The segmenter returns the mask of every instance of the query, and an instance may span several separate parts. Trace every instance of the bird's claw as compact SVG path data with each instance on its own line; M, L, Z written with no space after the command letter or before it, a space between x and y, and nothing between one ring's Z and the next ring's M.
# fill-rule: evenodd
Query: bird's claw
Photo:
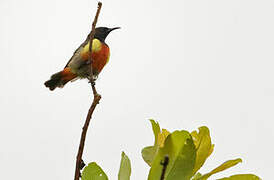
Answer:
M90 79L89 77L89 84L90 82L92 86L95 86L95 79Z

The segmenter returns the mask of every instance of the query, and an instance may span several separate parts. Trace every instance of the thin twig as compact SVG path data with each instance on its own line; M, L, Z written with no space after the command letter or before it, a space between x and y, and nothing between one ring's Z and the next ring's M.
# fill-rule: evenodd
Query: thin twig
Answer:
M164 180L165 174L167 167L167 166L169 162L169 157L167 155L164 157L164 161L160 163L162 164L160 165L164 165L163 166L162 172L160 180Z
M90 35L89 50L90 54L88 60L89 61L91 65L90 72L90 83L91 83L94 95L98 93L97 92L95 88L94 80L93 76L92 61L93 61L92 58L91 54L92 50L92 42L94 38L95 33L95 29L97 22L99 14L101 9L102 3L100 2L98 2L98 6L96 14L94 20L92 24L92 29Z
M94 37L97 20L101 9L102 3L100 2L98 2L98 6L96 15L92 24L92 30L90 34L90 43L89 50L90 54L89 59L91 67L90 79L93 93L94 97L93 101L87 115L85 123L82 129L82 132L77 156L75 173L74 180L79 180L80 176L81 165L83 164L82 156L83 154L84 146L87 132L90 121L93 113L95 109L101 98L101 95L98 94L96 90L94 81L93 77L92 66L92 59L91 55L92 47L92 42Z

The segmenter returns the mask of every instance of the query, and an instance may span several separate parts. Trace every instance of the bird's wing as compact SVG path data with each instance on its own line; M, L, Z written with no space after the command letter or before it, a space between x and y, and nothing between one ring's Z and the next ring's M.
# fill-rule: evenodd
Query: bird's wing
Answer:
M88 36L84 42L77 48L70 59L67 63L65 67L64 68L68 67L69 63L73 60L74 56L78 54L81 49L82 48L88 43L90 39L89 38L89 34Z

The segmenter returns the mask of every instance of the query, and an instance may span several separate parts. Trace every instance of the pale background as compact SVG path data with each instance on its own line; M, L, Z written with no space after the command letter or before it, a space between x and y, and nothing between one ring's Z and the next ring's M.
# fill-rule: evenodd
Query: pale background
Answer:
M141 157L141 149L154 143L149 118L153 118L160 122L161 126L170 130L183 129L191 131L205 124L210 128L215 150L200 172L205 173L227 160L239 157L243 158L244 163L211 178L213 179L238 173L254 173L267 180L273 179L273 159L274 82L273 60L274 36L274 0L268 0L159 0L138 0L134 1L124 0L104 0L98 25L112 27L119 26L123 28L110 34L106 41L111 46L111 56L110 61L101 74L96 86L102 97L101 103L96 109L87 138L84 158L86 162L95 161L101 166L111 179L117 179L121 151L125 151L132 161L132 180L146 179L149 169ZM74 51L86 37L90 30L97 6L97 1L89 0L74 1L62 0L57 1L49 0L0 0L0 35L1 85L0 106L1 110L0 139L0 159L1 179L15 179L64 180L73 179L76 155L82 126L92 99L91 89L86 80L67 84L65 88L51 92L42 85L52 74L62 69Z

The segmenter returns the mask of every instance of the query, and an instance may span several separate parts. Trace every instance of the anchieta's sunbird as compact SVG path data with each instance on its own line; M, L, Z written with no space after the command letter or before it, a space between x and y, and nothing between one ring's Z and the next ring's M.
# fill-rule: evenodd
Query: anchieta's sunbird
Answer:
M109 33L114 30L120 27L111 28L103 27L99 27L95 29L95 33L94 38L92 42L92 54L89 50L90 40L90 33L86 39L74 53L70 60L68 62L63 70L52 75L50 79L44 83L46 87L53 91L57 87L62 88L67 82L75 80L81 78L86 78L90 79L91 77L90 72L91 70L89 59L91 53L92 61L92 71L93 75L92 78L96 79L99 74L103 68L109 60L110 52L108 45L104 42Z

